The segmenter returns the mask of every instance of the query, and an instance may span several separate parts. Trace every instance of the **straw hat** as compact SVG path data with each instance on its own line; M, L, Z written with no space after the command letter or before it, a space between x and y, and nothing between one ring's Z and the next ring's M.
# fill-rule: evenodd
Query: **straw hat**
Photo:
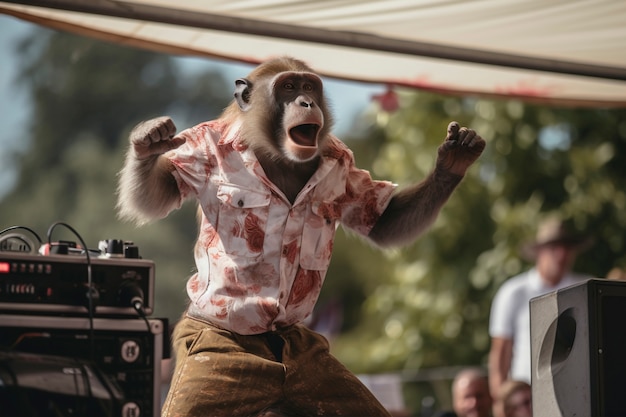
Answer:
M593 242L592 237L575 230L571 223L554 216L551 216L542 221L538 227L535 240L526 244L522 248L522 254L529 259L535 259L538 249L550 245L561 244L576 249L579 253L592 246Z

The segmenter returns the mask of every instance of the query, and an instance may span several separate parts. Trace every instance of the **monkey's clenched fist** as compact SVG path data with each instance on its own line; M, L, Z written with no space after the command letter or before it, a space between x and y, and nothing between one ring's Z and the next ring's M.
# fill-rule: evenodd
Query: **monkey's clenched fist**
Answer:
M155 155L159 155L178 147L185 142L185 138L175 137L176 129L174 122L169 117L165 116L149 120L138 124L132 131L130 135L130 141L136 157L139 161Z
M471 164L475 162L482 153L485 147L485 142L474 130L464 127L460 127L458 123L454 121L448 125L447 134L444 143L438 148L437 169L443 170L453 174L463 176Z

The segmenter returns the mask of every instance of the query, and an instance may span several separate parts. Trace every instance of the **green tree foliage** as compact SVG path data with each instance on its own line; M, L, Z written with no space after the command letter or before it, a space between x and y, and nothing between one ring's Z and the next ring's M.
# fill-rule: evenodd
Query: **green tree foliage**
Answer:
M183 75L171 56L120 46L59 32L37 29L21 43L20 83L30 91L33 108L27 132L8 132L16 141L27 142L12 159L18 172L17 185L0 200L1 228L16 225L31 227L45 240L48 228L55 222L62 221L72 226L91 248L96 248L99 240L112 238L130 240L139 246L141 257L156 261L156 291L155 314L177 320L185 306L184 281L193 269L192 247L196 235L195 208L189 204L166 219L140 229L117 220L114 212L117 173L122 166L130 129L141 120L169 113L180 128L217 116L226 105L230 95L230 84L217 72L209 72L191 77ZM57 226L51 240L67 239L77 240L69 230Z
M375 143L376 154L371 167L375 176L390 179L402 186L424 178L433 167L437 148L444 137L448 121L455 120L478 131L488 142L486 151L471 169L431 229L410 247L378 254L374 251L359 257L360 246L346 254L359 264L359 278L366 294L357 325L333 342L334 353L356 372L368 373L463 365L485 364L489 347L488 320L492 297L504 280L530 267L529 261L520 257L519 247L534 237L536 224L544 213L556 211L575 222L579 229L594 234L596 245L579 258L576 269L601 278L615 265L625 266L626 189L623 184L626 140L626 111L622 109L573 109L527 104L517 101L446 97L427 93L405 92L401 109L392 115L375 111L370 117L373 138L360 148Z

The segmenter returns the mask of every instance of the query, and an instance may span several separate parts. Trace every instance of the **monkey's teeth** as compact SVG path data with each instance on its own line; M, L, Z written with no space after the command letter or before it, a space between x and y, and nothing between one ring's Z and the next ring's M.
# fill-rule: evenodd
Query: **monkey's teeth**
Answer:
M290 136L293 141L297 144L303 146L316 146L317 142L317 135L319 128L319 126L315 124L304 124L293 127L290 131Z

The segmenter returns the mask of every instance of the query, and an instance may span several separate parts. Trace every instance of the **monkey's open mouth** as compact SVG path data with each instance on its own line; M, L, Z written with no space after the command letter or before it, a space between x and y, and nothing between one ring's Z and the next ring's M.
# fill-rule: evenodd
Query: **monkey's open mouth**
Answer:
M291 130L290 128L289 134L292 140L297 144L301 146L308 146L313 147L317 145L317 136L320 126L316 124L304 124L293 127Z

